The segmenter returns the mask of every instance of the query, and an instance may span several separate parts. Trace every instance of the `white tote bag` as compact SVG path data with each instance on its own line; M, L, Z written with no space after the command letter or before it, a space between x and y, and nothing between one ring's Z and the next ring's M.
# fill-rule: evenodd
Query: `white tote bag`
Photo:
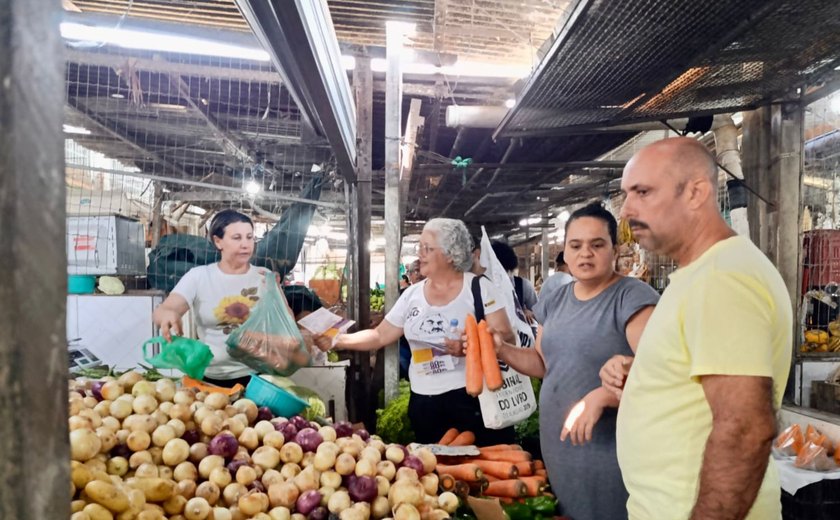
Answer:
M522 374L500 361L503 384L502 388L496 391L490 391L486 386L478 398L485 428L500 429L519 423L527 418L538 408L530 378ZM517 345L523 348L533 348L535 344L533 331L516 299L514 288L509 276L500 263L492 249L490 239L482 226L482 234L480 263L486 270L484 274L493 284L496 289L497 296L502 298L510 323L517 336Z

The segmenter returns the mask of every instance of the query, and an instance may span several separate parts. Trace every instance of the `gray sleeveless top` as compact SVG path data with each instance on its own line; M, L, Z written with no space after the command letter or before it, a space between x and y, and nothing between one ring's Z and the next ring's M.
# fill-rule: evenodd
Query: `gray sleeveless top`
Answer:
M575 283L570 283L546 295L546 301L541 300L535 311L537 320L543 325L542 348L546 363L546 374L542 383L540 399L540 437L542 451L552 488L563 508L563 513L577 520L618 520L627 518L626 506L627 496L617 462L615 445L616 409L607 408L594 428L592 441L584 446L573 446L569 439L561 443L559 439L564 421L574 404L600 386L599 369L614 355L634 355L625 336L626 323L641 309L657 303L659 296L649 285L633 278L622 278L590 300L581 301L574 294Z

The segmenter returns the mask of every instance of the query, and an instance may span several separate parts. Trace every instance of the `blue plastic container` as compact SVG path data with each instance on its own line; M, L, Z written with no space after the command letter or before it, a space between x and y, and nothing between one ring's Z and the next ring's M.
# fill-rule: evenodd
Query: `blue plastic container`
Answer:
M90 294L95 293L96 277L91 275L68 275L68 294Z
M252 373L250 381L245 390L245 397L251 400L260 407L264 406L269 408L275 416L285 417L288 418L298 414L308 407L308 403L287 391L262 378Z

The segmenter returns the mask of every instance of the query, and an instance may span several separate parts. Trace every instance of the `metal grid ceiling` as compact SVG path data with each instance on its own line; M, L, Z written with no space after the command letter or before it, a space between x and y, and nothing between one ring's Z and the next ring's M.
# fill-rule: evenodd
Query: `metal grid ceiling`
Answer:
M840 3L836 0L743 0L739 2L720 0L701 2L690 0L637 0L622 2L580 0L542 64L520 97L520 101L501 125L496 135L539 133L562 127L598 125L738 110L755 106L775 98L796 87L814 83L833 74L840 61Z

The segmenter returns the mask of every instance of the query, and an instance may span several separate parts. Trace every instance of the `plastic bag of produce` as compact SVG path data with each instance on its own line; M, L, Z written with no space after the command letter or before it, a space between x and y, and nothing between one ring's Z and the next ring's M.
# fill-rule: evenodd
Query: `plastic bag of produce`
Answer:
M794 464L797 468L806 469L814 471L829 471L837 468L837 466L832 458L823 444L826 436L822 435L814 440L806 443L797 456Z
M804 437L801 428L798 424L793 424L780 433L773 445L773 452L778 456L796 456L804 445Z
M253 308L248 318L240 327L230 334L226 342L230 356L259 372L284 376L292 375L298 368L311 365L312 361L311 355L278 286L273 272L266 272L266 292Z
M148 339L142 346L144 359L155 368L163 368L176 369L195 379L203 379L204 373L213 358L210 347L201 341L184 337L172 336L172 342L167 342L163 336ZM153 344L161 344L160 353L154 356L149 353L148 347Z

